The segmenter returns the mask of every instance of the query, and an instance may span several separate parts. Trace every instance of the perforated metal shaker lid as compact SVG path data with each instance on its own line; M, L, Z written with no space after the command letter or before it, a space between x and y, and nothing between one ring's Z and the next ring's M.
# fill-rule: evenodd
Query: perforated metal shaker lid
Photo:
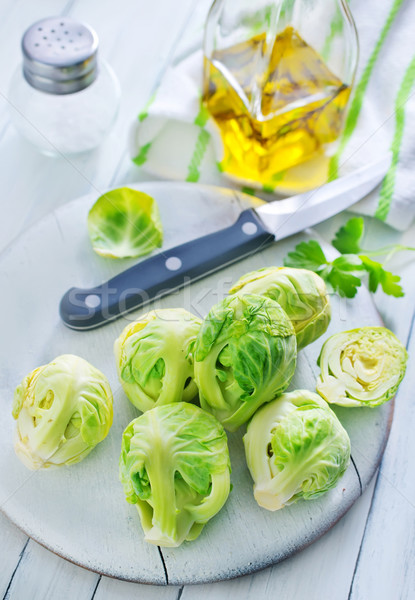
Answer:
M25 32L22 40L23 62L23 73L25 78L31 86L42 91L54 94L67 94L77 92L89 86L95 79L97 75L97 60L98 38L94 30L87 25L66 17L51 17L36 22Z

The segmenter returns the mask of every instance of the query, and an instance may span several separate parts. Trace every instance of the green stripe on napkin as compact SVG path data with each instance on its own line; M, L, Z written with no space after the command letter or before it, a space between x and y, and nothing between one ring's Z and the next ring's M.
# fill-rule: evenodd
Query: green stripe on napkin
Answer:
M156 96L156 91L151 94L143 108L141 112L139 113L138 118L139 122L141 122L148 117L148 111L151 105L154 101Z
M200 177L200 166L210 140L210 134L204 128L209 118L209 112L200 99L200 107L199 112L194 121L194 124L201 128L197 138L195 146L188 168L188 173L186 181L191 182L197 182ZM201 99L201 92L200 97Z
M138 152L137 156L132 159L135 164L139 166L140 166L146 162L148 153L150 149L152 143L150 142L141 147Z
M331 160L329 166L329 181L338 177L339 163L340 157L346 146L356 126L364 100L365 93L378 57L392 25L404 0L394 0L392 6L373 51L362 74L361 78L356 87L354 96L349 109L344 129L338 150Z
M185 181L192 182L197 182L200 177L200 173L199 169L208 145L210 140L210 134L206 130L202 128L199 133L196 144L188 169L188 175Z
M415 56L406 71L399 89L395 102L395 131L391 147L392 155L392 162L389 170L383 182L378 205L375 215L379 220L385 220L389 212L394 192L397 166L405 127L405 104L408 100L415 81Z
M148 153L150 149L152 141L140 147L138 153L132 160L136 165L140 166L146 162ZM148 116L148 111L151 105L154 102L156 95L157 90L150 95L147 101L142 110L137 117L139 122L144 121Z

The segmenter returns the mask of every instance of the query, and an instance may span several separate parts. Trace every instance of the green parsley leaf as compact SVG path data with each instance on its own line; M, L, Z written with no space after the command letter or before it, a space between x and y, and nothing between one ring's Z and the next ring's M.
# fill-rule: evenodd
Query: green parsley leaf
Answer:
M376 292L380 284L384 293L397 297L404 297L404 291L399 283L402 278L386 270L381 263L372 260L360 246L364 233L364 220L360 216L351 219L342 227L338 230L333 241L333 245L342 255L332 261L328 261L319 243L315 240L300 243L284 258L284 265L288 267L308 269L318 274L337 292L342 296L353 298L361 285L363 277L368 273L368 287L371 292ZM391 246L367 253L371 255L381 254L390 251ZM406 250L415 250L415 248L397 245L392 247L395 251Z
M288 253L287 257L284 260L284 265L288 267L297 268L304 268L316 272L320 272L328 262L326 257L319 243L313 239L307 242L302 242L295 246L295 250Z
M362 262L359 257L353 254L346 254L337 258L332 262L330 271L326 276L326 280L330 283L334 290L339 292L343 296L350 298L353 298L357 292L357 288L361 286L361 280L358 272L364 269Z
M369 274L369 289L371 292L375 292L380 284L384 292L395 297L400 297L405 296L402 287L398 282L402 279L397 275L395 275L383 268L382 264L369 258L367 255L359 255L365 269Z
M357 292L357 288L361 285L361 280L356 272L364 269L362 262L359 257L353 254L343 255L337 258L332 263L328 261L319 243L314 240L306 242L302 242L296 246L294 251L290 252L284 260L284 265L288 267L309 269L317 273L328 283L332 286L333 290L338 292L342 295L350 298L355 296Z
M362 251L361 244L360 246L364 233L364 221L362 217L356 217L351 219L336 232L334 240L332 242L333 246L342 254L358 254Z

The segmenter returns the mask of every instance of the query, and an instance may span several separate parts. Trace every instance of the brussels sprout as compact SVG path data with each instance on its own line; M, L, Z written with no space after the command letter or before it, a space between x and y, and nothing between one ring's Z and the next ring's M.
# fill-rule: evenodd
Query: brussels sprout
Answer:
M147 542L162 546L177 547L185 540L189 541L198 537L205 523L223 507L230 490L230 465L226 434L220 424L215 418L194 405L180 402L154 408L132 421L124 431L120 461L120 477L128 503L136 504Z
M163 233L158 207L154 199L145 193L125 187L110 191L98 198L88 214L88 230L93 249L102 256L116 258L138 257L149 253L162 245Z
M197 392L194 376L192 349L202 321L182 308L151 311L126 327L116 341L114 347L119 378L127 397L137 408L143 412L159 405L182 401L189 402L196 396Z
M249 419L260 405L271 400L287 388L292 378L296 364L296 342L295 333L291 322L279 304L272 300L258 295L233 295L214 305L203 323L197 338L195 348L195 378L199 389L201 406L216 416L228 430L233 431Z
M307 500L315 498L334 487L348 466L350 457L350 441L347 433L330 407L316 394L303 389L284 394L272 402L262 407L254 416L248 426L247 431L243 439L248 467L254 481L254 495L257 502L261 507L274 511L293 503L302 498Z
M323 345L318 361L321 371L317 384L317 392L330 403L350 407L368 406L373 407L383 404L394 396L403 377L406 369L407 353L405 348L392 332L383 327L372 327L368 326L336 334L330 337Z
M112 394L108 381L102 373L82 358L72 355L61 355L51 362L32 371L15 390L12 414L16 420L15 449L17 455L27 467L34 470L73 464L80 461L101 441L106 437L111 426L113 417Z
M255 294L263 295L278 302L287 314L293 324L296 333L298 350L314 341L326 331L330 321L331 313L329 298L325 283L319 275L309 270L284 267L267 267L247 274L239 279L237 283L230 289L230 293Z

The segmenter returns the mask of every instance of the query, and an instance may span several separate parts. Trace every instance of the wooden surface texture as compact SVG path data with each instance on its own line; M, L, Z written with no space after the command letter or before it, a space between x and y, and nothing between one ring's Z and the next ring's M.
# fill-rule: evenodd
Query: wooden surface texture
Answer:
M26 0L0 0L0 32L3 51L0 55L0 180L2 217L0 221L0 247L4 248L27 227L51 211L75 198L87 193L99 194L103 190L129 182L148 179L144 173L132 165L128 157L126 141L131 120L144 105L174 53L187 46L185 41L198 35L207 3L193 0L155 0L150 3L143 0L121 0L116 3L106 0L44 0L37 2ZM319 540L295 556L255 574L225 582L192 586L146 586L99 576L63 560L31 540L0 514L0 596L16 600L117 599L204 599L219 600L227 598L270 600L277 597L289 600L392 600L412 600L415 588L414 481L412 460L415 450L413 395L415 341L412 333L415 291L415 263L403 254L394 258L390 267L402 276L406 295L399 300L376 294L375 301L383 320L409 347L410 362L407 376L396 398L394 419L388 444L377 476L341 521ZM9 121L8 83L20 60L20 38L25 28L38 19L55 14L67 14L90 23L99 32L102 56L108 60L119 78L123 92L120 113L113 131L99 150L91 154L69 159L60 158L52 160L40 155L20 138ZM402 235L375 221L368 223L367 246L399 242L414 245L415 226ZM344 214L317 227L320 234L326 241L346 218ZM3 335L1 344L8 344Z

